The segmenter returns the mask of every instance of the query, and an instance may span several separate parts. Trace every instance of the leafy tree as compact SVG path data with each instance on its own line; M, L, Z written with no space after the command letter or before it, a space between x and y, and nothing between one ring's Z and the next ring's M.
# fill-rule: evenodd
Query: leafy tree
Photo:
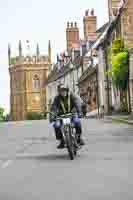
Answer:
M117 39L113 41L111 50L111 54L114 56L118 53L123 51L124 49L124 40L121 38L117 38Z
M119 39L114 40L112 44L111 53L111 57L110 55L111 61L111 63L112 67L109 72L109 73L112 77L113 83L120 92L121 108L122 111L127 111L127 89L128 85L129 69L129 57L128 50L124 48L124 43L123 39L117 38Z
M117 88L125 90L127 88L128 80L128 76L129 72L128 67L129 63L128 65L128 52L124 51L126 52L120 52L112 58L112 76L113 82Z
M4 108L0 107L0 121L3 121L4 119Z
M10 122L10 114L6 114L4 117L4 121L8 122L9 120Z

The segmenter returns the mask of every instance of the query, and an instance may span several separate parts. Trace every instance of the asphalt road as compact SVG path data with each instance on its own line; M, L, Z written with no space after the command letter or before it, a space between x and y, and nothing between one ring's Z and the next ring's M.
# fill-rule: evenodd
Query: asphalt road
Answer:
M122 124L106 123L93 119L83 120L83 126L84 138L87 144L79 151L77 158L73 161L69 160L69 158L66 149L62 150L57 150L56 147L57 144L51 127L46 121L24 122L0 124L0 200L79 200L133 200L133 126Z

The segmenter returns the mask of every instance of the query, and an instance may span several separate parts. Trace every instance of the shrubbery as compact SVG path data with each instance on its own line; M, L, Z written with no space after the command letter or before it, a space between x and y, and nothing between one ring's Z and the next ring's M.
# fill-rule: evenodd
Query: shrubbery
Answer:
M26 114L26 119L29 120L39 120L46 119L47 115L46 113L42 112L30 112Z
M4 121L4 110L1 106L0 109L0 121Z

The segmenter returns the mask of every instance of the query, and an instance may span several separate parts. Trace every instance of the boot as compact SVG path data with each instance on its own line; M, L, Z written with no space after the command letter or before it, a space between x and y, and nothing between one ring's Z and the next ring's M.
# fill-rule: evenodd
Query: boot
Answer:
M61 142L60 143L57 147L58 149L62 149L65 148L65 143L63 139L59 141Z
M81 136L79 136L77 140L77 143L82 146L86 144L85 143Z

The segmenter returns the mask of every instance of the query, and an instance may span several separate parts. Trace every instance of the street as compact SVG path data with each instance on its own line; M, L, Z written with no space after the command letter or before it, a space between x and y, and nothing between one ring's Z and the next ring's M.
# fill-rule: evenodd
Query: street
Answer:
M57 143L54 136L53 130L50 126L47 121L23 122L12 122L0 124L0 200L69 200L126 200L133 200L133 172L132 174L133 166L133 126L116 123L107 123L93 119L86 119L82 121L83 127L83 137L85 140L86 144L78 153L77 158L73 161L69 160L68 154L66 149L62 150L57 150L56 147Z

